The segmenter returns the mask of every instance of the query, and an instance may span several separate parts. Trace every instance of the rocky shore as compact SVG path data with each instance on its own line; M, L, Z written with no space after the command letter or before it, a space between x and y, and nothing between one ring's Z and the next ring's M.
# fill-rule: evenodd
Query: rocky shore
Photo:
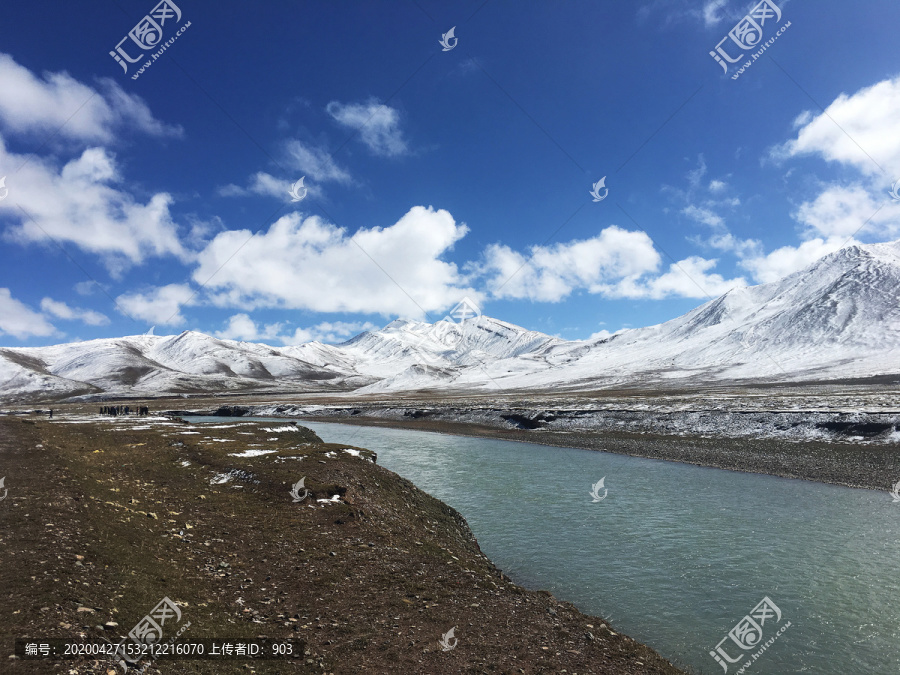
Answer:
M505 406L468 401L452 406L410 400L408 405L357 402L349 405L332 401L325 404L250 403L202 407L169 413L229 416L271 416L327 422L386 426L460 435L497 438L563 447L576 447L637 456L877 490L890 489L900 478L900 414L885 408L853 412L846 409L767 409L759 403L741 406L699 407L683 403L666 405L650 402L625 408L608 405L601 407Z
M171 598L191 625L184 637L295 638L303 641L303 653L282 661L165 660L148 665L147 673L462 673L675 674L683 672L647 647L623 635L601 618L588 616L547 593L517 587L483 555L461 514L376 463L367 449L324 443L306 428L282 422L243 422L197 426L158 416L109 418L57 410L53 420L36 416L0 418L0 461L8 494L0 504L0 632L5 673L116 673L113 663L88 657L65 661L13 659L13 637L121 638L163 597Z

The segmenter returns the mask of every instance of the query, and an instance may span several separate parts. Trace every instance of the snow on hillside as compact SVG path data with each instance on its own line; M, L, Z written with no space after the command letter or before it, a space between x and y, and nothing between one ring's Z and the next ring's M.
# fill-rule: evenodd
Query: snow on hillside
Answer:
M900 374L900 242L846 247L777 282L731 291L671 321L591 341L567 341L482 315L459 323L443 321L432 324L399 319L378 330L365 332L338 346L313 342L288 348L225 340L190 331L174 336L143 335L45 347L0 349L0 397L11 400L33 397L57 398L104 393L115 395L151 395L229 391L356 391L360 393L385 393L418 389L482 391L536 389L583 390L597 387L752 380L789 381L852 378Z

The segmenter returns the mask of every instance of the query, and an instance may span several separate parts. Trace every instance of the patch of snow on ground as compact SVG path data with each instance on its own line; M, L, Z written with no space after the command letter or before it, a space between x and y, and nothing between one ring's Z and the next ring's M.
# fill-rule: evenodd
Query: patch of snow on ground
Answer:
M217 474L210 480L210 484L213 485L223 484L229 482L233 477L227 473L220 473L222 474Z
M252 457L264 455L273 453L278 452L275 450L249 449L241 453L231 453L230 457L231 456L236 457Z
M356 457L361 457L361 453L359 450L346 448L342 451Z
M186 467L191 465L191 463L189 461L185 460L181 462L181 466Z

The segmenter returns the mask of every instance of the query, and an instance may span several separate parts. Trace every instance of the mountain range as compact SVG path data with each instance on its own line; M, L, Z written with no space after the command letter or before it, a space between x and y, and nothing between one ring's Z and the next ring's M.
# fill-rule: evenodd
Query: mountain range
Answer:
M330 345L316 342L284 347L221 339L191 330L172 336L145 335L102 339L36 348L0 348L0 398L6 402L133 396L139 397L223 393L347 392L385 395L400 391L429 390L436 392L577 391L615 387L693 387L730 382L798 382L895 378L900 374L900 241L890 243L848 246L779 281L730 291L679 317L655 326L624 330L598 340L568 341L481 315L456 323L444 320L433 324L399 319L378 330L364 332L342 344Z

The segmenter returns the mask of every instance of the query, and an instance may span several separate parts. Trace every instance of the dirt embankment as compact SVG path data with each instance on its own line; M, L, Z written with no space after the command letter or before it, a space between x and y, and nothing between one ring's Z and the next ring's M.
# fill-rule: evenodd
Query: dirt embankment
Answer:
M10 659L14 637L106 637L117 642L166 595L177 603L190 626L184 637L288 637L305 640L303 658L280 661L159 661L147 673L548 673L675 674L681 672L648 648L546 593L528 591L511 583L482 553L460 514L369 460L375 458L362 449L323 443L311 432L278 421L197 428L170 419L125 418L83 421L64 414L60 420L0 418L0 474L9 493L0 503L0 638L3 673L108 673L113 663L85 659L61 662ZM302 478L310 493L297 503L288 491ZM444 652L438 640L455 626L455 648ZM248 450L274 452L237 457Z

